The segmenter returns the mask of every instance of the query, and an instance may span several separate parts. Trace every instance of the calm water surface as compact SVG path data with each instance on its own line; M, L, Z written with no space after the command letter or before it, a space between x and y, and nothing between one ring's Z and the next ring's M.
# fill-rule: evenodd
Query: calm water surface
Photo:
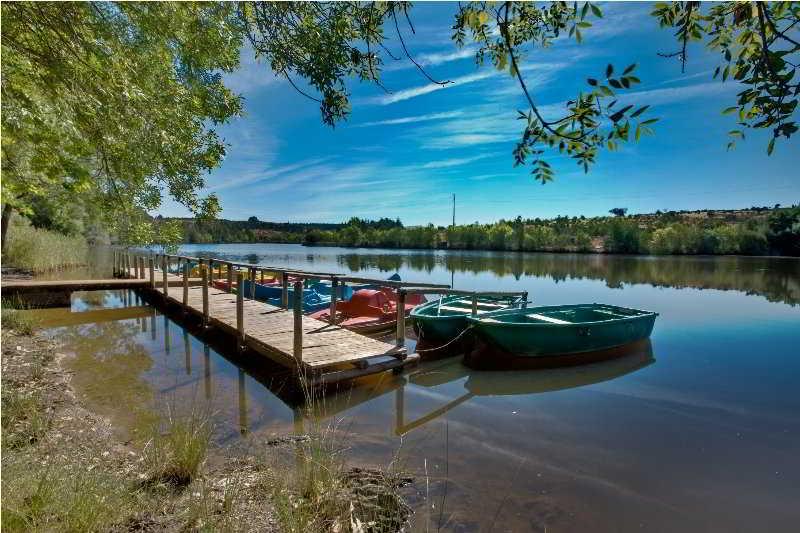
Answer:
M406 280L452 283L458 289L528 290L536 305L601 302L660 312L650 343L633 347L620 359L567 369L485 372L466 369L457 358L426 362L402 375L386 374L366 380L350 391L328 397L312 418L337 423L349 454L359 462L385 466L399 449L407 469L416 473L414 530L481 531L684 531L795 531L800 515L800 260L769 258L670 258L464 252L404 252L259 244L185 246L180 253L217 257L263 265L387 277L396 271ZM310 422L283 394L284 375L260 361L242 360L223 346L205 342L147 305L132 291L76 293L71 309L38 311L74 355L75 382L81 394L134 436L160 412L202 408L213 413L218 441L245 450L273 436L306 431Z

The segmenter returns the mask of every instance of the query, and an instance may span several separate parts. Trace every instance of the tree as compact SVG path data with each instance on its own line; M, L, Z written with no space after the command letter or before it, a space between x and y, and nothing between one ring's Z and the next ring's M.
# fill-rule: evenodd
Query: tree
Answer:
M618 217L624 217L626 214L628 210L627 208L622 208L616 207L618 208L613 208L608 212L611 214Z
M215 216L220 208L216 196L198 197L205 173L218 165L226 150L213 127L241 113L241 101L222 84L220 72L230 72L238 66L241 35L233 5L221 3L121 3L94 2L54 3L15 2L2 4L3 30L2 124L3 220L15 209L28 216L45 204L55 210L67 205L97 206L97 214L114 227L141 224L140 212L158 209L164 192L199 216ZM135 230L131 235L146 235Z

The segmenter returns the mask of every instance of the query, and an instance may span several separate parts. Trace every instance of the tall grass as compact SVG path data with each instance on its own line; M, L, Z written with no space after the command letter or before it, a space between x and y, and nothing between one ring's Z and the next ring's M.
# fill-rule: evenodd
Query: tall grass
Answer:
M306 420L310 421L309 438L295 441L291 456L292 464L274 467L275 478L272 482L271 500L281 529L288 532L392 532L402 530L411 511L398 490L409 481L390 467L386 470L353 468L348 467L344 455L345 450L339 443L347 440L341 433L335 420L323 426L313 414L324 398L312 389L304 386Z
M40 272L62 268L83 265L87 263L88 246L84 238L77 236L68 236L57 232L35 228L23 217L16 216L12 220L8 231L6 247L3 256L3 261L6 265L36 272Z
M32 314L28 311L15 308L7 301L3 300L0 304L0 325L5 329L14 331L22 335L32 335L35 329L37 322Z
M11 532L52 531L76 532L105 530L129 514L136 497L122 479L96 470L58 465L45 466L38 461L28 463L24 461L3 466L2 530Z
M163 431L156 429L153 436L145 446L144 455L149 473L147 484L152 485L166 485L175 488L182 488L188 485L196 477L201 466L205 460L210 443L211 433L211 428L207 418L194 413L184 418L174 418L170 416Z

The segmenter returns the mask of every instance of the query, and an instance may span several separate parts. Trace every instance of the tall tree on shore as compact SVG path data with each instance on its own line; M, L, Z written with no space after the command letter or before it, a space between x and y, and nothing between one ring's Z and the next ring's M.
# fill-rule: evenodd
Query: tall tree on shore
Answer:
M199 216L215 216L220 208L216 196L199 197L204 173L220 164L226 149L213 127L241 113L241 100L223 85L220 72L231 72L238 66L241 35L234 5L223 3L6 2L2 4L2 99L3 243L12 209L27 215L38 204L48 204L55 209L72 204L99 207L96 211L108 225L118 228L134 243L148 240L152 227L146 212L160 207L163 192Z

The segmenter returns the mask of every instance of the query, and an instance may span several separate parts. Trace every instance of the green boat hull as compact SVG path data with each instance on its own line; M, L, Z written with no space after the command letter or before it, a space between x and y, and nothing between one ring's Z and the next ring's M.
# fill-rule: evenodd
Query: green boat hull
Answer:
M553 306L499 311L474 318L467 318L468 323L472 325L476 335L488 344L514 356L531 357L543 357L594 352L621 346L650 337L657 314L649 312L597 304L584 304L579 306ZM544 316L556 321L554 323L532 318L531 315ZM573 323L563 319L575 317ZM611 318L610 313L619 315ZM609 317L604 319L603 314Z
M467 318L471 313L471 307L464 307L463 312L447 311L441 311L452 306L459 300L463 301L464 296L448 296L440 300L434 300L414 308L410 315L414 331L420 341L426 345L439 346L446 344L454 340L468 328ZM481 314L486 312L486 305L494 305L494 307L507 308L511 302L500 304L501 300L485 298L480 300Z

